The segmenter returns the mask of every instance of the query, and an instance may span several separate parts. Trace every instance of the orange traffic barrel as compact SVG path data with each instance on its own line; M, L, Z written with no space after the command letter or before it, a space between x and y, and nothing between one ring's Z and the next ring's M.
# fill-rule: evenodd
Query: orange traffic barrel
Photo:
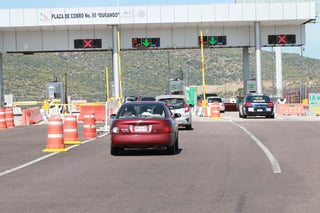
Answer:
M69 150L67 149L66 149L64 144L63 127L63 123L62 119L60 115L52 115L48 120L48 136L47 145L46 149L43 150L43 152L66 152Z
M5 109L3 108L1 108L0 111L0 131L2 129L6 129L7 128L6 121Z
M64 144L81 144L81 143L78 138L78 133L77 120L77 116L72 114L69 114L64 116Z
M213 101L215 102L210 106L210 115L211 119L220 119L220 110L219 103L217 101Z
M83 134L83 138L87 139L90 138L96 138L96 125L95 114L93 113L87 113L84 117L84 125Z
M15 126L14 122L14 118L13 109L11 108L6 108L5 110L6 124L7 128L11 128Z

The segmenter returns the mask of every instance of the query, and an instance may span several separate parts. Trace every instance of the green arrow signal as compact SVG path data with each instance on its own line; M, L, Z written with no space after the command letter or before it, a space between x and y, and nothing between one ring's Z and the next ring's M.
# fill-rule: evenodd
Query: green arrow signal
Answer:
M217 40L214 39L214 36L212 36L210 40L209 41L209 42L211 45L215 45L217 41Z
M144 42L142 42L145 47L148 47L149 46L151 42L150 42L146 37Z

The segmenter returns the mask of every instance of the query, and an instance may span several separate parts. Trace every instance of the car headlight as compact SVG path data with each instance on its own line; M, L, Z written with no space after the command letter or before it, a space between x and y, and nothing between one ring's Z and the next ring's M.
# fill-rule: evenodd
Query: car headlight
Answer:
M112 130L113 135L114 134L118 134L119 132L119 128L117 127L113 127Z

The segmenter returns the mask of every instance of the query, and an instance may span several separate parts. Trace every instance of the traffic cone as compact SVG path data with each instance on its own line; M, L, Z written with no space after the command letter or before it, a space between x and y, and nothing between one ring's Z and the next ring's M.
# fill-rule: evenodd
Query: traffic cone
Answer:
M92 138L96 138L96 125L95 114L93 113L89 113L84 116L84 121L83 138L85 139Z
M43 150L43 152L66 152L69 150L65 148L63 136L63 122L61 117L59 116L61 115L52 115L48 120L48 136L47 145L46 149Z
M6 109L2 108L0 110L0 131L2 129L6 129L7 127L6 123L5 110Z
M210 113L211 119L220 119L220 110L219 103L216 101L214 101L213 105L211 105L210 109Z
M14 122L14 118L13 109L11 108L6 108L5 110L6 124L7 128L13 128L15 126Z
M64 144L69 144L67 145L76 144L81 144L81 143L78 138L77 118L77 116L75 115L69 114L64 116Z

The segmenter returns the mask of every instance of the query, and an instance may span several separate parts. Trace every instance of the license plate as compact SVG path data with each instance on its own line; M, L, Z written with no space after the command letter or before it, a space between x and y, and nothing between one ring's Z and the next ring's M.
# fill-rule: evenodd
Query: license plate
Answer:
M148 127L146 126L135 126L134 128L135 132L147 132L148 131Z
M257 109L258 112L262 112L264 110L262 109Z

